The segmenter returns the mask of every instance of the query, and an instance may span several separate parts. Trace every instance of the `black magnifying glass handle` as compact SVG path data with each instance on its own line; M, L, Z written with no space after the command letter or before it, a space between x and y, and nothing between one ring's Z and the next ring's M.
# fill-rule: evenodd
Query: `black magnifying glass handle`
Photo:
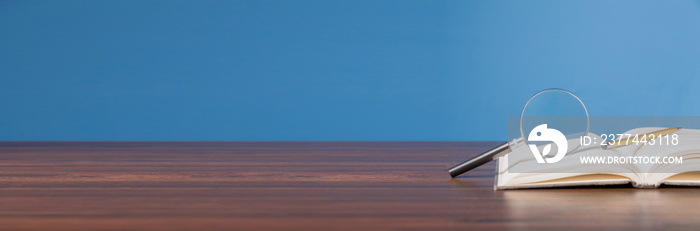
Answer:
M468 160L450 168L448 171L451 177L453 178L464 173L489 162L507 153L511 152L509 141L499 145L483 153Z

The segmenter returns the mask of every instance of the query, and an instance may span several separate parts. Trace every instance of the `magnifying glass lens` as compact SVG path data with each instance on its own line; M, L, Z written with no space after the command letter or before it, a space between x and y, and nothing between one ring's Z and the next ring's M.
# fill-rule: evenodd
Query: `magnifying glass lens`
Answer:
M580 142L576 142L579 137L587 135L589 128L589 121L587 109L581 100L572 93L561 89L547 89L536 94L528 101L521 112L520 123L520 131L522 139L528 144L534 144L538 146L542 146L552 142L551 139L537 139L543 132L555 129L566 137L567 140L571 141L567 147L567 153L573 152L580 147ZM557 153L555 149L559 146L553 146L551 153ZM544 124L546 124L546 130L544 130Z

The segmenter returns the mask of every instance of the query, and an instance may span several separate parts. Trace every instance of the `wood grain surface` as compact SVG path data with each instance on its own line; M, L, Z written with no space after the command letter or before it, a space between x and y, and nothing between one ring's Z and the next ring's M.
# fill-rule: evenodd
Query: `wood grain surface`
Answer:
M568 229L574 228L591 229L698 229L700 213L700 188L687 188L634 189L629 187L577 188L493 191L494 163L483 166L456 179L448 177L446 169L497 144L492 142L1 142L0 150L0 230L332 230L379 230Z

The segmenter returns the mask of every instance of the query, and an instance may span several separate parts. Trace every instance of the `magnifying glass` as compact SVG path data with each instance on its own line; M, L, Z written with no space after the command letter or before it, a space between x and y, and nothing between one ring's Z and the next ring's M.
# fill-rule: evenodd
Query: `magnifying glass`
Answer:
M521 112L519 125L520 129L520 137L504 143L453 167L448 170L451 177L455 177L504 155L523 145L528 145L531 150L541 155L534 155L539 163L552 163L557 161L565 155L575 151L580 147L580 142L570 142L588 134L590 122L588 112L583 102L574 94L566 90L553 88L540 91L532 96L526 103ZM552 145L557 138L566 139L564 143L560 142L556 145Z

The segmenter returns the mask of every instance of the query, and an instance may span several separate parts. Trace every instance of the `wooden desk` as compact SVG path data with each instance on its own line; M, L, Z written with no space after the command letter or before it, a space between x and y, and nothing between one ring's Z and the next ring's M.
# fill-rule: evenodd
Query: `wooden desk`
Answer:
M101 230L191 230L236 229L240 230L319 229L365 230L370 229L431 230L488 228L511 229L567 228L571 227L621 229L694 228L700 216L700 188L635 189L631 188L581 188L503 191L493 191L494 164L483 166L457 179L450 179L445 169L496 144L483 142L2 142L0 148L0 230L73 230L78 229Z

